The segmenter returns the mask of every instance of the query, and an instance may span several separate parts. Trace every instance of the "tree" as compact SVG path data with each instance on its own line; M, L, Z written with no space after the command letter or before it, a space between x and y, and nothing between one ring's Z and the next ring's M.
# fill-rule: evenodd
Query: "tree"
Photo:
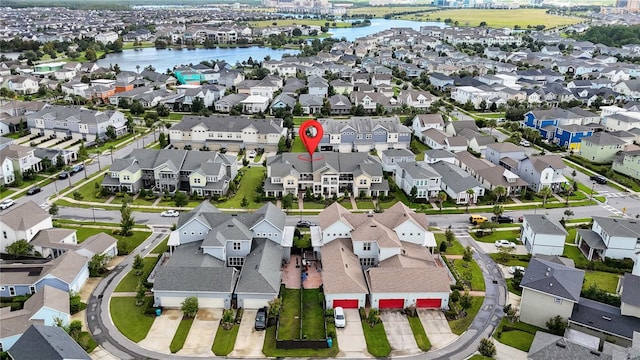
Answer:
M445 238L447 242L448 246L452 246L455 239L455 236L452 230L451 229L447 229L445 232Z
M121 216L120 227L121 227L120 231L120 235L125 236L129 236L132 234L131 230L135 224L135 220L132 214L131 208L129 207L127 202L124 202L120 210Z
M473 251L471 247L472 246L467 246L464 251L463 256L463 261L468 262L472 261Z
M242 198L240 205L242 208L246 208L249 204L248 200L247 200L246 196Z
M507 261L511 256L511 254L516 250L512 247L508 246L500 246L502 247L498 248L498 251L500 255L500 259L503 261Z
M186 298L182 303L181 311L188 317L194 318L196 315L199 309L198 298L194 296L193 296Z
M568 218L567 219L574 215L574 212L572 210L568 209L564 211L564 215Z
M439 210L442 211L443 202L446 201L447 198L447 194L444 192L440 191L437 196L438 206L439 206Z
M96 51L90 48L86 50L85 55L87 61L92 62L96 61L97 59Z
M468 213L468 208L470 204L471 203L472 203L474 195L475 195L475 191L472 189L468 189L466 192L467 195L466 210Z
M465 310L470 309L472 306L472 297L470 296L468 291L465 291L464 295L460 296L460 302L459 300L460 305L464 311Z
M161 149L164 149L168 144L167 136L166 136L164 132L161 132L158 137L158 141Z
M540 195L543 199L543 208L546 204L546 202L548 197L553 195L553 192L551 188L547 186L544 186L539 192L539 197Z
M188 203L188 197L186 193L181 191L176 191L174 198L175 206L178 207L183 207L187 205Z
M191 108L191 112L193 113L197 113L204 109L205 108L204 101L203 99L199 97L195 97L192 102Z
M504 213L504 208L502 206L498 205L494 205L493 210L492 208L493 214L497 217L498 217Z
M71 290L69 293L70 313L70 314L74 314L80 311L81 311L82 303L80 294L78 292Z
M116 133L115 128L113 125L109 125L106 130L105 135L109 138L113 140L117 138L117 134Z
M287 151L287 142L285 137L283 136L281 136L278 144L278 148L277 153L279 154L284 152Z
M559 315L556 316L551 318L545 323L546 326L550 331L552 333L559 336L563 336L566 328L567 328L567 322Z
M145 109L141 103L137 100L134 100L130 108L130 113L133 115L140 115L144 114L145 110Z
M53 216L57 216L59 212L59 208L57 204L53 203L49 209L49 214Z
M477 351L483 356L488 357L492 357L497 354L495 345L490 339L486 338L482 338L479 345Z
M498 203L500 202L500 198L506 195L507 191L505 187L499 185L495 187L493 191L496 197L496 202Z
M146 292L147 290L143 284L142 279L140 279L136 287L136 297L135 295L136 302L136 306L141 306L144 304Z
M293 202L293 196L292 194L288 194L282 198L282 206L287 212L292 208Z
M142 275L144 267L144 262L142 257L138 254L134 257L134 261L132 265L132 269L135 270L136 277Z
M107 270L106 266L109 259L107 255L103 254L95 254L91 259L88 265L91 278L92 277L98 277L105 273Z
M158 104L156 108L156 113L157 111L158 116L162 117L166 117L170 115L170 110L166 105L162 104Z
M367 321L371 327L373 327L378 323L380 322L379 312L377 309L373 308L371 308L367 317Z
M415 186L414 185L411 189L409 196L410 196L410 200L411 202L415 202L417 195L417 187Z
M31 254L33 250L33 246L28 241L24 239L20 239L7 246L6 245L6 250L7 254L15 256L23 256Z

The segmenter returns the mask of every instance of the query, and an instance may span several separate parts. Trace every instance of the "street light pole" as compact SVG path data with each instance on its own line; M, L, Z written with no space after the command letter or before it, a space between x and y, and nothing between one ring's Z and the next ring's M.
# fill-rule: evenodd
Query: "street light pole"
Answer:
M590 199L590 204L592 201L594 188L595 184L595 181L592 181L592 186L589 201Z
M93 220L94 224L96 223L95 212L95 208L93 207L91 207L93 216Z

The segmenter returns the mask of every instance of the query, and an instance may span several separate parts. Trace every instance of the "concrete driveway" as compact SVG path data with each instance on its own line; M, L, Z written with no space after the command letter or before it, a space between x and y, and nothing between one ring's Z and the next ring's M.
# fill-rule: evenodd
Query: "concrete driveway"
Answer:
M397 311L384 311L379 315L382 320L389 343L392 349L391 356L404 356L422 353L421 349L418 348L416 341L406 316Z
M340 351L337 357L356 358L371 357L367 351L367 347L359 314L358 309L344 309L346 324L345 328L336 328L336 333L338 340Z
M499 253L499 248L494 245L496 244L492 243L487 243L476 241L476 242L482 249L485 253ZM527 254L527 250L525 246L523 245L516 245L516 247L515 251L510 254L526 255Z
M146 338L138 343L140 346L150 350L170 354L169 346L177 330L183 315L181 311L176 309L164 310L161 316L155 318Z
M254 328L257 310L245 309L242 318L235 344L234 350L227 356L233 358L239 357L246 358L264 358L265 356L262 351L263 348L266 331L256 331Z
M442 311L438 310L433 310L419 309L418 314L424 329L431 344L433 349L437 349L442 348L449 344L458 338L458 336L452 333L448 323Z
M197 314L193 322L190 330L183 347L177 354L179 355L200 356L205 356L210 357L214 356L211 349L220 321L222 314L222 310L214 309L200 309Z

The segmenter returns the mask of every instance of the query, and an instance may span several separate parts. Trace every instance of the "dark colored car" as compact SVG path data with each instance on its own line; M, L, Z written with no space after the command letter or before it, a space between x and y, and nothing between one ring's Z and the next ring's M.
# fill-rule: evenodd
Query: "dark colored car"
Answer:
M499 216L493 216L491 219L492 222L501 223L513 223L514 221L513 217L505 215L501 215Z
M68 172L64 171L59 174L58 179L66 179L71 175Z
M258 309L256 316L255 322L255 326L254 326L256 330L266 330L267 312L266 306L262 308Z
M306 220L301 220L297 222L297 227L301 227L306 228L313 226L317 225L316 224L310 221Z
M34 187L29 188L26 193L28 195L33 195L40 192L41 190L41 188L37 186L32 186Z
M607 179L604 177L600 175L592 175L589 179L599 184L607 184Z

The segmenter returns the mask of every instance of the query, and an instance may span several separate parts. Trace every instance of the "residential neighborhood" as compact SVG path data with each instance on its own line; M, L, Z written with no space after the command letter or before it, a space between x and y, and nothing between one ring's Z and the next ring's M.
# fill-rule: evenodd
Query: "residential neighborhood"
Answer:
M600 5L515 4L437 1L427 5L404 1L336 4L321 0L265 1L259 4L161 5L98 4L95 9L6 5L0 15L4 25L0 34L0 356L12 359L95 359L227 357L238 358L367 358L434 357L469 359L637 359L640 352L640 219L640 14L636 0Z

